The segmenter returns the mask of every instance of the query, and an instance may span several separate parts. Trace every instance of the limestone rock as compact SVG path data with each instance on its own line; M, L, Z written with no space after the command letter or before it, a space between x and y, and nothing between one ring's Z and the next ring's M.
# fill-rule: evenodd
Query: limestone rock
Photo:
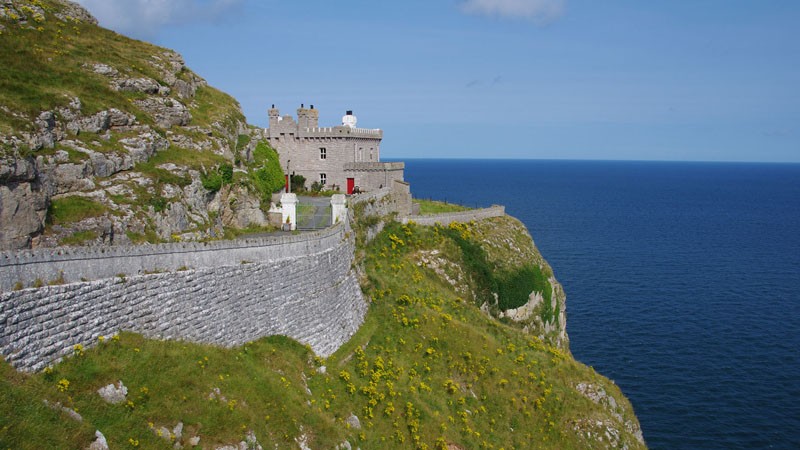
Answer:
M176 125L187 125L191 119L191 115L187 107L182 103L171 98L149 97L144 99L136 100L133 102L143 110L153 116L158 126L162 128L169 128Z
M126 400L126 396L128 391L126 385L125 387L121 380L114 384L110 384L101 388L97 391L100 396L108 403L113 404L118 404Z
M223 223L231 225L238 228L245 228L252 225L263 226L268 223L267 217L260 207L260 200L241 187L236 187L231 189L224 189L219 192L219 198L217 202Z
M63 11L57 13L54 15L63 21L68 21L69 18L73 18L89 24L98 24L97 19L92 16L87 10L77 3L69 0L62 0L61 2L63 6Z
M140 78L125 78L115 79L112 83L112 88L119 91L132 92L138 92L148 94L169 95L170 90L168 87L160 85L157 81L150 78L142 77Z
M96 63L91 66L93 72L102 75L112 77L116 76L119 74L118 70L106 64Z
M361 426L360 421L358 417L351 413L352 414L345 419L345 423L349 425L351 428L356 429L361 429Z
M169 141L146 127L135 137L121 139L119 142L128 152L135 163L146 161L157 152L169 148Z
M96 439L88 448L88 450L109 450L108 444L103 434L97 429L95 433Z
M29 158L20 158L8 157L1 161L0 162L0 183L19 181L33 181L36 176L36 170L35 161Z
M33 236L40 234L44 228L44 221L47 210L47 195L36 183L14 181L0 186L0 224L0 247L6 249L19 249L29 247Z

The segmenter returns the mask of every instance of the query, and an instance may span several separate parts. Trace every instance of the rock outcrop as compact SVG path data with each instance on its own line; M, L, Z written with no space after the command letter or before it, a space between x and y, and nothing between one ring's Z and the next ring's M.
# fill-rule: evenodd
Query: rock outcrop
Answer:
M65 60L79 72L69 76L81 82L73 89L39 80L30 89L57 92L34 105L21 95L16 104L0 104L0 250L63 245L109 245L158 240L193 240L218 236L224 227L265 226L267 206L244 184L226 186L218 192L204 188L203 177L222 164L247 164L251 149L239 147L240 137L251 133L236 101L214 89L185 66L183 58L174 51L133 41L96 26L97 21L78 4L67 1L51 4L19 0L0 6L0 26L24 40L32 22L45 34L52 32L54 41L69 38L73 48L91 44L93 39L104 42L103 46L84 53L67 53L59 47L43 48L33 42L21 52L36 48L28 57L40 58L43 70L62 71ZM90 198L95 209L86 211L75 206L74 197ZM119 58L119 53L135 47L139 59ZM53 210L67 208L66 214L53 220ZM39 54L53 54L41 60Z

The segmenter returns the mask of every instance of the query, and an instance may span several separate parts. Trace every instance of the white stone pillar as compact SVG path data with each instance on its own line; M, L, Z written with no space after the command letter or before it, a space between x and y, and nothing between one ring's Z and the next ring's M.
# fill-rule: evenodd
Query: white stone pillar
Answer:
M280 200L282 212L282 229L294 231L296 228L297 221L296 216L296 207L298 202L296 194L292 193L283 193Z
M344 194L334 194L331 199L332 219L332 225L342 221L346 220L347 209L346 206L346 198Z

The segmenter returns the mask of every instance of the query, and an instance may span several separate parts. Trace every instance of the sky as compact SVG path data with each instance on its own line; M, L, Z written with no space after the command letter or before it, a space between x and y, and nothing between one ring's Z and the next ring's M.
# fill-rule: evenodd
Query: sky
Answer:
M355 111L359 127L383 129L382 158L510 158L800 162L800 2L793 0L684 0L662 1L620 0L458 0L352 1L194 0L79 0L109 29L179 51L191 69L239 101L250 123L267 127L267 110L273 103L285 114L294 114L301 103L319 109L321 126L339 125L346 109Z

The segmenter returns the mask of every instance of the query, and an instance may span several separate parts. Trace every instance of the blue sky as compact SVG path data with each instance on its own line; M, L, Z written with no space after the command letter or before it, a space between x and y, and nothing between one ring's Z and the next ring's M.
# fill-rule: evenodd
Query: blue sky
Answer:
M250 123L266 127L266 111L273 102L284 113L293 113L301 103L319 108L321 125L337 125L346 109L353 109L363 127L384 129L383 157L603 159L800 162L800 1L686 0L663 1L519 0L294 1L218 0L81 0L105 27L179 51L191 67L213 85L237 97Z

